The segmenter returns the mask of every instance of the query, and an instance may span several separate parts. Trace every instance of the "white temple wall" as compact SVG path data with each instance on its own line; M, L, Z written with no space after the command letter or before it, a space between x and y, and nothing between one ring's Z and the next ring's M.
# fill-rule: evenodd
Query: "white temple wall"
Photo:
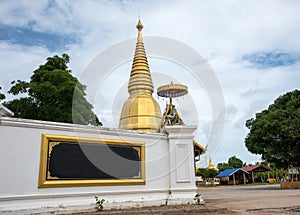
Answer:
M26 208L52 207L77 205L87 205L95 203L94 195L106 200L106 204L112 207L116 207L135 204L138 205L165 204L166 200L171 198L170 193L177 191L187 194L191 200L195 191L194 170L191 134L182 140L169 143L168 135L164 134L148 133L141 133L134 131L128 131L77 125L21 119L9 118L4 117L0 119L0 210L10 210ZM146 178L146 185L100 186L65 187L53 188L38 188L38 184L40 161L41 139L41 134L51 134L99 138L119 139L145 142ZM175 151L171 150L171 155L168 151L172 144L176 145Z

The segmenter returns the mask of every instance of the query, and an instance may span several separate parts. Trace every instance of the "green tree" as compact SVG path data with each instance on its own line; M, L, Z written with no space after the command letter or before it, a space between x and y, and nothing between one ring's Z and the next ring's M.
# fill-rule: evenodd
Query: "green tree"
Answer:
M198 169L198 170L196 174L198 176L203 176L201 177L205 179L208 178L214 178L218 173L217 171L213 169L202 168Z
M227 163L218 163L217 167L219 170L219 172L221 172L227 169L230 169L234 167L232 166L231 166Z
M218 173L216 170L212 169L206 169L206 178L214 178Z
M96 115L92 111L92 105L85 99L86 93L85 94L86 86L80 83L77 78L72 75L72 71L68 69L67 63L68 65L70 58L67 54L62 54L61 58L57 55L47 58L47 62L34 71L29 82L19 80L12 82L13 86L10 88L9 93L14 95L25 94L25 97L19 98L5 103L6 106L15 113L15 117L50 121L83 124L101 125Z
M255 118L252 118L246 121L246 126L250 131L245 139L245 144L248 150L253 153L262 155L262 159L268 162L271 162L275 164L276 168L284 167L285 168L291 165L295 166L300 165L300 90L294 90L283 95L276 99L268 108L268 109L256 114Z
M4 94L0 93L0 101L5 99L6 98ZM2 90L2 87L0 85L0 90Z
M233 156L229 158L228 161L228 165L233 167L234 168L239 168L243 167L243 161L235 156Z

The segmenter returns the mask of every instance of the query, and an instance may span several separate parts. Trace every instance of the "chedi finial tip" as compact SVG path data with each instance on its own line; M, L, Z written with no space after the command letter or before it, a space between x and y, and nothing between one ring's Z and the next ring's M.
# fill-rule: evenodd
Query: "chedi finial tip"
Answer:
M143 26L140 20L140 18L137 24L136 28L140 31L142 30Z

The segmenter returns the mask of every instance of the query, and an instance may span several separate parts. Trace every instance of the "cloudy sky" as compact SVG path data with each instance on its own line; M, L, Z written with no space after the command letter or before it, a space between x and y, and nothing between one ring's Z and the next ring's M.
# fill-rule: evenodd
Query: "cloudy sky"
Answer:
M211 99L204 84L196 83L179 64L149 56L149 62L154 84L156 88L163 84L163 80L173 80L189 86L190 92L185 98L176 101L186 124L194 124L198 126L195 137L202 145L208 145L208 152L202 157L201 166L206 166L210 156L215 164L227 161L229 157L235 155L248 163L259 161L259 156L250 154L244 146L244 139L248 131L245 127L245 121L267 107L281 94L299 88L300 74L300 1L285 0L229 1L183 1L138 1L130 0L118 1L44 0L34 1L0 0L0 85L8 100L13 98L7 94L12 80L29 80L33 70L45 62L46 58L57 54L68 53L71 58L70 66L74 75L80 79L98 54L125 40L135 38L138 33L135 28L139 15L144 25L143 35L169 38L185 44L195 50L206 60L220 85L225 103L223 110L226 117L223 134L217 142L207 142L211 131L213 118ZM127 99L126 86L130 71L130 60L115 67L97 94L97 102L88 97L106 127L116 127L122 104ZM163 109L165 101L160 99L154 94ZM146 51L152 48L145 43Z

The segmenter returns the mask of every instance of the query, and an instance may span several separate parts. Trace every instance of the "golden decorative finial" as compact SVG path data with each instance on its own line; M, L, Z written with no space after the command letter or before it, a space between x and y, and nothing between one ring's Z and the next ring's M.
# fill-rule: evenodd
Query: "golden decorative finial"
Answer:
M128 87L128 91L130 96L124 104L122 110L120 120L119 128L133 130L147 131L153 132L157 132L160 127L161 119L161 115L160 108L157 102L153 99L152 94L154 89L146 55L142 38L142 30L143 26L140 20L139 20L136 27L138 30L138 34L136 46Z
M136 27L138 30L138 39L137 37L138 42L142 42L142 32L143 26L140 20L140 18L136 26Z
M138 25L137 23L136 27L140 32L143 28L143 26L139 18Z
M180 84L174 84L171 80L171 83L167 85L162 86L157 89L157 95L163 97L171 99L169 103L166 107L163 117L161 128L162 131L165 126L176 125L184 125L184 123L178 112L176 108L172 103L172 98L186 95L188 92L188 87L184 85Z

